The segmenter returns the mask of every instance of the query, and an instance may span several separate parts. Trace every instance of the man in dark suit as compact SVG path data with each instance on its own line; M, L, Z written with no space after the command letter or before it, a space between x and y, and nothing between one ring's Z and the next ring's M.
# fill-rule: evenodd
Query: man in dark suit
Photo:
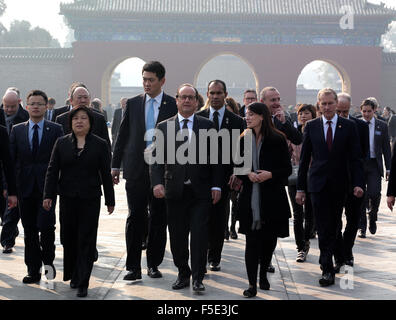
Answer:
M4 111L2 107L0 109L0 125L5 127L6 126L5 117Z
M55 268L53 264L55 256L55 203L49 212L45 211L42 206L44 184L46 172L54 144L59 137L63 136L62 126L43 119L47 108L48 98L46 94L39 90L32 90L27 97L27 107L30 117L29 121L13 126L10 137L10 146L11 154L16 166L17 185L21 218L24 229L25 255L25 262L29 273L22 279L25 284L40 282L42 263L46 266L46 271L50 271L49 278L55 277Z
M391 153L390 142L388 132L388 127L386 123L375 118L374 115L376 108L375 102L370 99L365 99L361 105L362 120L366 121L369 127L369 151L364 163L364 172L367 189L365 200L365 204L362 209L359 228L360 230L359 237L365 238L366 234L367 225L366 208L370 208L369 213L369 230L372 234L376 233L377 227L376 223L377 219L377 215L381 199L381 187L382 177L384 177L383 161L385 162L386 172L385 176L388 181L391 161Z
M120 172L121 162L123 163L123 176L126 181L126 189L129 213L126 223L126 235L127 255L126 268L128 272L123 280L132 280L141 279L141 264L142 242L148 206L150 211L149 224L149 231L147 247L147 259L148 275L152 278L159 278L163 276L157 268L163 261L166 243L166 210L164 200L154 198L151 190L148 166L144 159L144 150L151 144L150 129L155 129L155 124L174 116L177 112L175 99L162 92L162 87L165 82L165 68L160 62L152 61L144 65L142 70L143 84L145 93L128 100L124 116L121 123L114 149L112 164L112 174L114 183L118 185Z
M192 274L194 291L205 291L202 281L205 273L206 257L208 241L208 226L211 204L217 204L221 197L221 186L223 182L223 174L221 166L210 164L210 151L202 161L200 157L200 145L205 140L199 138L201 132L214 128L214 123L207 119L194 114L197 107L198 91L191 85L185 84L179 87L177 95L177 100L178 115L160 123L157 127L164 139L157 139L154 148L156 157L158 153L164 154L164 161L156 161L150 168L154 196L159 199L166 198L171 249L174 262L178 270L178 276L176 282L171 286L175 290L181 289L190 285L190 278ZM191 235L190 249L191 253L191 269L188 263L189 258L188 241L190 231ZM179 135L182 128L184 140L176 139L176 131ZM174 151L168 150L168 144L175 145ZM189 147L182 155L178 149ZM190 143L194 139L197 144ZM220 236L224 235L224 230Z
M302 206L305 201L305 193L310 192L319 241L320 257L319 262L322 269L322 277L319 281L321 286L328 286L335 283L335 272L332 258L336 244L337 230L348 189L352 186L354 195L359 198L363 196L364 181L363 176L363 169L360 157L361 153L356 123L338 116L336 110L338 99L336 92L329 88L321 90L318 95L318 101L322 116L307 123L304 130L304 138L301 153L297 184L296 202Z
M19 91L15 88L8 88L2 100L3 104L3 108L5 113L5 118L6 126L8 134L10 134L12 127L17 124L27 121L29 119L29 115L27 111L22 108L21 101L19 94ZM12 249L15 244L15 240L19 233L18 227L17 227L19 220L20 216L18 207L14 207L6 210L3 216L3 227L1 233L1 244L3 247L3 253L7 254L12 253L13 249Z
M56 100L53 98L48 98L48 103L46 113L45 112L44 119L47 119L45 120L50 121L55 122L56 118L55 115L55 110L54 108L56 104Z
M53 119L54 119L53 121L55 122L57 117L67 112L72 110L72 106L70 105L65 105L65 106L57 108L54 109L53 114Z
M116 109L114 112L114 114L111 128L112 140L112 149L114 149L115 143L119 130L121 122L122 119L126 109L127 100L129 100L127 98L123 97L120 101L121 108Z
M72 91L70 97L70 101L72 108L76 108L80 106L85 106L90 107L90 93L86 87L75 87ZM93 112L94 119L94 123L92 133L104 139L108 142L109 148L111 145L106 122L103 115L97 112ZM71 128L69 126L69 117L70 111L68 111L56 117L56 123L61 124L63 128L64 134L68 134L71 132Z
M229 157L229 161L221 162L224 173L224 179L221 186L222 192L220 201L211 207L209 219L209 225L208 260L210 271L220 271L221 254L224 242L224 235L228 221L227 204L230 200L228 182L233 172L232 151L236 149L237 141L232 141L232 130L238 130L237 138L244 131L244 122L242 118L227 110L225 104L225 100L228 95L225 82L219 80L212 80L208 85L207 96L209 100L209 108L197 113L197 115L207 118L214 122L216 131L226 131L230 139L230 144L225 146L219 140L219 150L226 150Z
M363 204L364 197L358 198L354 196L352 188L350 188L348 192L345 204L345 208L346 224L344 232L342 234L342 220L339 221L339 227L337 231L337 244L334 252L335 264L335 272L338 273L341 267L345 264L350 266L354 266L354 258L352 250L358 230L359 222ZM357 127L361 150L360 160L366 159L369 147L369 129L366 122L353 117L349 114L351 107L351 96L346 93L340 93L338 96L337 112L338 116L354 121Z
M247 117L246 116L246 106L249 105L249 104L257 101L257 94L256 90L251 89L247 89L244 93L243 98L243 105L239 110L239 115L243 118Z

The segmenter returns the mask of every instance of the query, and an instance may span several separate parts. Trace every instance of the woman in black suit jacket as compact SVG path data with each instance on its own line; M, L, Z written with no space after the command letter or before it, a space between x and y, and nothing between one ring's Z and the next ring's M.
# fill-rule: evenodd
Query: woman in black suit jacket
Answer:
M249 283L249 288L243 292L245 297L254 297L257 292L257 277L258 267L260 263L260 289L269 290L270 286L267 277L267 270L277 243L277 237L289 237L289 225L288 220L291 214L285 187L288 177L292 171L287 142L283 134L274 127L268 108L265 104L257 103L248 105L246 115L247 129L241 137L241 149L243 154L244 139L252 139L252 163L243 165L251 168L250 172L243 176L238 176L243 182L243 188L239 200L238 218L240 227L239 232L246 235L245 261Z
M101 193L101 184L103 183L105 201L109 214L113 213L115 202L113 185L111 175L110 161L111 157L109 147L106 141L91 133L93 121L92 111L85 107L79 107L70 112L69 123L72 133L58 139L54 147L46 176L43 207L48 211L57 195L57 190L60 197L60 222L64 251L64 281L71 280L70 284L71 288L78 288L77 297L86 297L90 277L95 257L98 224L100 209Z

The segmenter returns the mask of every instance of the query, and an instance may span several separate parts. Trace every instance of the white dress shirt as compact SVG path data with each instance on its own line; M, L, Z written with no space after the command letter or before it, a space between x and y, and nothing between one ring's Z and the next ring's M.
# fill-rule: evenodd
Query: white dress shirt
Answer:
M213 121L213 115L215 111L218 111L219 115L218 114L219 126L219 131L221 128L222 122L224 117L226 106L225 108L225 104L223 107L218 110L217 110L210 106L209 120Z
M330 121L333 123L331 125L332 129L332 141L334 141L335 132L338 119L338 115L336 113L333 118L330 120L328 120L322 115L323 126L324 132L325 141L327 141L327 133L329 125L327 122Z
M375 134L375 119L374 117L368 122L365 120L368 124L369 128L369 142L370 158L376 158L375 147L375 138L374 140Z

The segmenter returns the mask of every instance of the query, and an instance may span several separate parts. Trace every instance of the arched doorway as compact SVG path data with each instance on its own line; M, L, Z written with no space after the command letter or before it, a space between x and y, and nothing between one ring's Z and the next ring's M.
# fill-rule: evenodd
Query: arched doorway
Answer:
M317 94L321 88L329 87L333 89L337 92L346 92L351 93L351 89L350 78L344 69L339 65L333 62L325 60L315 60L305 66L298 77L296 88L296 100L297 104L302 103L316 104L317 100Z
M232 53L224 53L210 58L203 63L195 76L194 84L206 101L207 86L209 81L217 79L223 80L227 86L228 96L232 97L238 102L242 104L243 98L243 92L247 89L254 89L259 90L258 77L257 77L253 68L248 62L241 57Z

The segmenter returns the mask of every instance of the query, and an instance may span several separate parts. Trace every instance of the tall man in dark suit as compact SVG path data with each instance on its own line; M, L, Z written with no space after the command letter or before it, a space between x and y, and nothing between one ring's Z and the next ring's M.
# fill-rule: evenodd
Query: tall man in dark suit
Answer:
M85 106L90 107L90 93L86 87L75 87L72 91L70 97L70 102L73 109L81 106ZM93 112L94 122L92 133L104 139L108 142L109 148L111 145L106 122L103 115L97 112ZM64 134L68 134L71 132L71 128L69 126L69 117L70 111L68 111L56 117L56 123L61 124L63 128Z
M55 108L54 108L56 104L56 100L53 98L48 98L47 110L44 116L44 120L45 118L48 122L49 121L55 122L56 119L55 114Z
M177 94L177 100L178 115L160 123L157 127L164 138L155 141L155 156L159 153L164 154L164 161L157 161L151 167L151 178L154 196L159 199L166 198L171 249L174 262L178 270L178 277L172 288L176 290L184 288L190 285L190 276L192 275L194 291L204 291L205 287L202 282L205 272L206 256L208 240L208 222L212 204L217 204L221 197L221 186L223 182L223 174L221 166L210 164L210 152L207 152L206 157L201 162L200 154L204 140L199 138L200 129L206 131L214 128L214 123L207 119L194 114L197 107L198 92L191 84L185 84L179 87ZM190 249L191 253L191 269L188 263L189 258L188 241L189 233L191 233ZM184 129L182 133L184 140L177 139L175 134ZM182 154L177 152L181 146L190 147ZM174 150L168 149L169 144L175 145ZM192 139L195 139L196 144L191 143Z
M42 206L44 184L46 172L54 144L59 137L63 136L62 126L43 119L47 108L48 98L46 94L39 90L32 90L27 97L27 107L30 117L29 121L14 126L11 132L10 139L11 154L16 166L17 185L21 218L24 229L25 253L25 263L29 272L23 279L23 283L32 283L39 282L41 278L41 268L43 264L50 269L49 278L55 277L55 268L53 264L55 256L55 203L49 212L45 211Z
M156 124L173 116L177 113L177 109L175 99L162 92L162 87L165 82L165 68L160 62L152 61L144 65L142 70L143 84L145 93L128 100L124 116L121 123L114 149L112 164L112 174L114 183L118 185L120 172L121 162L123 163L123 176L126 181L126 189L129 213L126 223L126 237L127 255L126 268L128 272L123 280L132 280L141 279L141 264L142 242L148 206L150 210L149 229L147 248L147 259L148 275L152 278L159 278L163 276L157 268L163 261L166 243L166 210L164 200L154 198L150 184L149 168L144 159L144 151L151 143L151 138L145 136L147 130L154 129Z
M374 115L376 108L375 102L371 99L365 99L361 105L362 120L366 121L369 127L369 151L364 163L364 171L367 188L364 207L362 208L359 228L360 232L359 237L365 238L366 234L367 225L366 208L370 207L369 216L369 230L372 234L376 233L377 227L376 223L377 219L377 215L381 199L381 181L384 176L383 160L384 160L386 169L385 179L388 180L389 176L391 161L391 150L387 124L384 122L375 118Z
M228 95L225 82L218 80L212 80L208 85L207 96L209 100L209 108L197 113L197 115L207 118L214 122L215 128L218 131L226 132L230 138L230 144L224 147L220 139L219 150L226 150L229 158L229 162L221 163L224 171L224 179L221 186L222 192L220 201L211 207L209 219L209 227L208 258L209 267L211 271L220 271L221 254L224 242L224 235L228 221L227 220L227 201L230 202L228 182L233 172L232 151L236 149L236 145L238 141L232 141L232 130L238 130L238 136L244 131L244 122L242 118L227 110L225 104L225 100Z
M5 118L6 126L8 134L10 134L12 127L17 124L27 121L29 119L29 115L27 111L22 108L21 101L19 94L19 91L15 88L8 88L4 96L2 101L5 114ZM3 247L3 253L7 254L12 253L13 249L12 249L15 244L15 240L19 233L18 227L17 227L19 220L20 216L18 207L14 207L6 210L3 216L3 227L1 233L1 244Z
M358 231L358 227L363 204L364 197L358 198L354 196L352 188L350 188L347 195L345 205L346 226L345 227L344 233L342 233L342 220L340 220L340 224L337 233L337 242L334 254L335 262L335 272L338 273L341 267L345 264L350 266L354 266L354 258L352 250L356 236ZM338 103L336 109L338 116L351 120L355 123L357 127L361 150L360 160L366 159L369 147L369 129L366 122L353 117L349 114L351 107L352 100L350 95L346 93L340 93L338 96Z
M247 89L244 93L243 98L243 105L239 110L239 115L243 118L247 117L246 116L246 106L249 105L249 104L257 101L257 94L256 90L251 89Z
M112 140L112 149L114 149L116 139L120 128L121 122L122 119L126 109L127 100L129 100L127 98L123 97L120 101L121 108L115 109L111 128Z
M322 116L307 123L304 130L304 138L301 153L297 184L296 202L302 206L305 201L305 193L310 192L319 240L320 257L319 261L323 274L319 282L321 286L328 286L335 283L335 272L332 258L335 250L337 230L348 189L352 186L355 196L359 198L363 196L364 181L360 147L356 124L351 121L338 116L336 110L338 99L336 92L329 88L321 90L318 95L318 101Z

